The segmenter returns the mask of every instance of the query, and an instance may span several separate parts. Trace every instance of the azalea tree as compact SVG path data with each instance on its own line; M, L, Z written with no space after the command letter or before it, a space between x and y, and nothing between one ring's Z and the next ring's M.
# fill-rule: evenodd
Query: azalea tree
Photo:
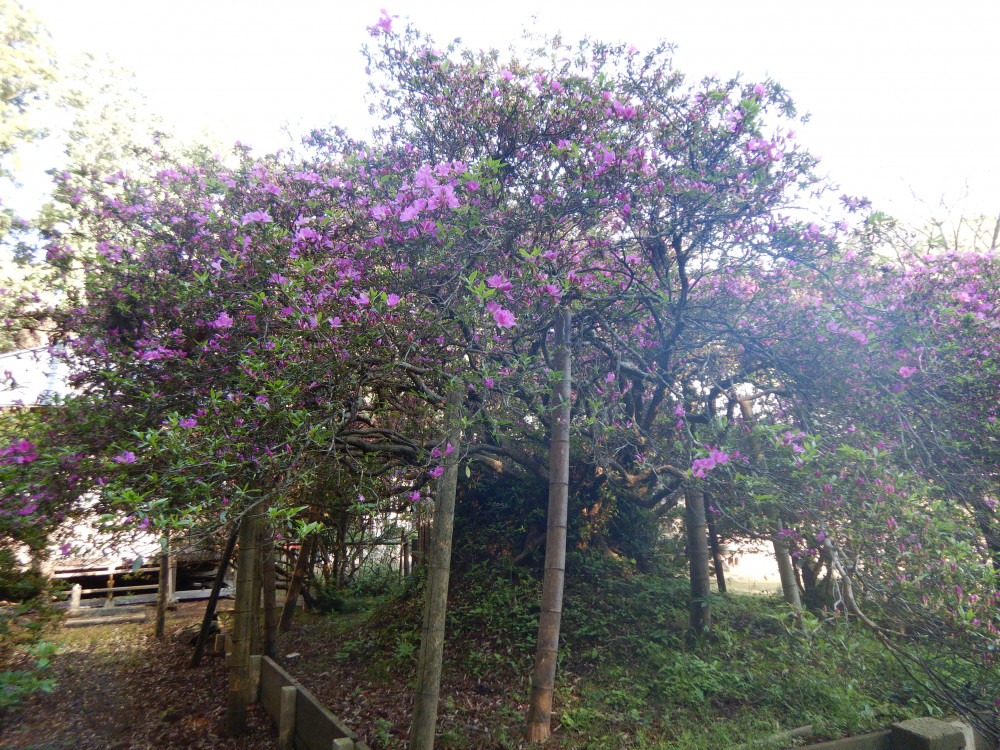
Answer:
M792 133L779 123L795 113L787 96L777 85L708 80L689 88L671 67L665 46L643 56L625 48L586 43L573 50L555 45L504 63L497 54L438 49L412 29L396 33L388 16L372 29L379 42L369 58L387 127L393 164L415 159L462 165L474 178L464 184L476 193L458 215L475 219L442 255L410 254L401 234L386 239L388 249L398 246L415 282L435 291L463 321L464 345L484 387L468 453L491 466L511 461L547 479L557 470L545 460L553 426L548 380L560 371L551 358L552 330L561 309L573 310L573 434L598 474L635 502L655 506L675 497L682 484L705 476L705 469L730 456L703 449L702 434L715 407L713 384L731 389L759 366L743 357L738 321L765 315L757 289L802 264L815 264L832 255L836 230L783 214L801 192L818 185L810 171L815 161L794 144ZM501 330L487 334L477 314L484 306ZM414 203L399 218L417 224L424 206Z
M997 633L994 606L996 456L995 337L996 257L990 247L963 251L894 245L895 255L868 252L879 239L879 217L874 215L836 264L808 269L770 288L767 346L749 349L768 381L751 422L736 419L723 439L746 454L767 454L766 467L748 467L741 461L713 467L708 477L718 486L716 510L743 528L754 528L770 506L779 508L785 521L784 542L791 549L802 588L814 604L849 612L874 628L899 657L926 675L922 679L943 699L972 716L990 716L992 696L965 689L958 673L979 673L976 684L992 684Z
M970 394L987 394L995 356L978 354L978 379L963 379L960 358L992 346L990 266L952 259L966 270L925 310L936 322L930 331L911 325L906 308L926 299L946 269L913 265L886 291L868 252L840 249L846 226L795 212L824 186L811 173L816 161L794 141L792 102L778 84L709 79L690 85L672 68L668 46L647 53L589 42L572 49L554 40L513 60L434 44L383 14L368 53L376 102L388 124L366 145L335 131L314 133L298 154L257 158L243 149L232 166L201 152L173 155L159 143L135 151L135 164L97 180L60 175L60 198L74 208L75 233L52 237L50 252L65 273L70 309L58 322L70 348L78 403L90 412L85 467L60 497L89 488L138 527L206 533L232 520L267 517L266 536L312 532L322 509L339 519L338 545L346 545L350 519L366 523L381 510L404 516L423 507L437 479L441 519L428 633L440 641L447 574L448 501L462 459L472 471L527 472L551 484L544 600L529 726L532 740L547 737L558 645L567 502L572 492L603 487L621 503L661 512L686 495L692 502L710 492L707 511L775 541L792 592L808 558L858 584L841 605L863 613L859 560L871 571L904 564L894 533L872 539L871 529L907 518L910 531L923 516L902 512L912 496L934 502L968 470L965 459L945 460L953 448L982 468L975 487L988 487L990 450L976 446L972 430L993 415L985 397L975 413L961 411ZM413 736L431 744L441 648L428 645ZM954 403L947 439L920 442L936 404ZM246 675L233 671L229 731L241 731ZM940 387L902 395L922 378L931 336ZM961 539L953 547L974 580L975 550ZM903 441L872 416L885 413L907 424ZM945 514L923 545L937 544L956 517ZM257 537L245 530L244 567L254 564ZM18 456L40 454L34 441L13 439ZM964 496L972 509L994 497L985 489ZM690 533L704 535L702 518L693 511ZM28 488L19 507L37 505Z

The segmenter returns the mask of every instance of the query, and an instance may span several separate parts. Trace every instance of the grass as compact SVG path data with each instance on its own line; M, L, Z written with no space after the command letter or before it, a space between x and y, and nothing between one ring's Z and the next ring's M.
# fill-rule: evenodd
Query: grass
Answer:
M687 634L687 582L669 575L638 572L627 565L574 554L568 570L553 726L559 748L656 748L686 750L735 747L795 727L813 724L811 742L870 731L911 716L940 713L866 631L847 621L830 621L808 636L791 632L789 612L778 597L735 593L713 596L713 637L692 642ZM438 743L442 747L516 747L521 745L537 625L539 582L526 571L481 564L454 572ZM293 672L326 670L325 661L362 674L369 688L354 685L354 700L381 689L399 703L403 690L411 688L419 646L420 598L414 591L388 600L367 599L356 612L311 620L311 638L319 663L303 657ZM406 732L405 719L372 701L363 714L372 717L369 738L377 747L395 747Z

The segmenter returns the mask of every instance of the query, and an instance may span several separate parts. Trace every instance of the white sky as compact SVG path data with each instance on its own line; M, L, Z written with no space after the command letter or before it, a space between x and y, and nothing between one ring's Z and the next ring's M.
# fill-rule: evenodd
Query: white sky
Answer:
M770 75L789 89L801 112L811 112L813 121L798 130L800 141L823 159L822 166L848 193L868 195L882 209L917 222L936 208L941 197L971 213L1000 213L1000 62L995 35L1000 27L1000 3L995 0L756 0L705 0L698 2L671 0L534 0L351 0L24 0L52 31L57 52L107 53L136 73L138 85L158 111L183 134L207 128L227 143L240 140L267 151L288 143L280 128L285 121L306 128L335 122L360 135L366 121L364 62L359 51L381 7L408 18L442 45L456 36L472 47L507 47L536 16L535 29L573 40L585 35L650 48L658 38L677 44L675 66L695 79L711 72L726 76L742 71L751 80ZM928 204L917 208L910 191Z

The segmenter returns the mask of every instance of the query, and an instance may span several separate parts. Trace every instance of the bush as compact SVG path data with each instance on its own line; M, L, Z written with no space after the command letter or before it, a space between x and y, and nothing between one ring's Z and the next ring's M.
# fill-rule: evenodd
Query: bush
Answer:
M332 612L341 613L345 611L346 603L341 591L337 586L336 579L332 577L322 580L317 580L314 593L315 605L317 612L324 614L328 614Z
M395 594L399 586L399 571L387 563L379 563L364 567L356 571L349 583L349 588L352 595L358 597L379 597Z
M8 709L16 705L26 697L36 692L51 692L54 686L54 680L44 677L50 663L49 657L56 651L56 645L48 642L40 642L26 649L33 659L33 663L29 668L21 670L8 670L0 671L0 710Z
M37 597L46 589L47 581L42 574L36 571L22 571L16 559L14 551L9 548L0 548L0 600L23 602Z

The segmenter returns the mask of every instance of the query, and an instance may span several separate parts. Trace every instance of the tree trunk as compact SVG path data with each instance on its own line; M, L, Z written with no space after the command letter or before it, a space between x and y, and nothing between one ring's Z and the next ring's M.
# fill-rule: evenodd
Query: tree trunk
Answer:
M263 654L273 659L277 659L277 648L276 641L277 635L278 617L276 599L275 548L273 530L266 528L264 542L262 546L262 589L263 611Z
M772 516L772 543L778 567L784 601L792 607L797 625L802 628L802 606L799 589L795 574L793 562L783 535L783 525L779 516L775 512Z
M462 414L463 385L460 380L449 394L447 421L449 432L446 442L455 448L454 452L444 455L445 469L437 483L425 597L421 640L414 706L410 730L410 750L432 750L434 743L436 718L441 678L456 493L459 464L459 449L462 438L461 424Z
M401 581L405 582L409 575L409 553L408 530L404 528L401 533L400 550L400 567Z
M256 541L255 546L255 557L253 571L253 585L250 638L250 655L258 655L263 653L263 620L262 595L263 563L262 548L264 525L260 517L255 522Z
M250 648L253 619L255 584L254 570L257 553L257 520L260 508L254 507L249 510L240 521L239 534L239 547L237 557L237 580L233 619L233 630L227 706L225 721L225 736L236 737L245 732L247 708L250 698Z
M703 492L695 489L688 489L685 493L685 521L690 573L689 623L691 632L697 636L706 636L711 634L711 616L709 558L704 498Z
M280 632L288 632L291 628L297 601L303 586L309 566L312 560L315 543L315 534L302 540L297 560L287 588L286 597L280 619Z
M795 613L797 625L801 628L802 624L801 612L802 608L801 600L792 562L788 548L781 533L784 529L777 509L772 509L768 514L772 530L771 537L776 560L778 565L784 600L791 605ZM759 468L763 468L764 460L763 450L759 437L753 435L751 442L755 460ZM752 408L747 400L740 400L739 404L744 421L749 425L753 424Z
M571 345L572 313L565 309L556 324L556 339L558 346L555 357L555 366L562 374L553 387L553 411L551 433L549 495L544 573L540 616L528 720L527 739L534 742L545 741L550 735L551 710L557 659L565 575L566 541L568 503L571 400Z
M215 614L219 596L224 579L238 536L238 529L234 529L230 536L220 561L219 569L215 578L194 650L189 663L189 668L195 668L199 666Z
M727 593L727 591L724 568L724 561L721 551L716 525L711 514L706 515L709 538L710 550L714 564L716 578L719 593Z
M169 583L169 541L167 537L164 537L163 544L163 550L160 556L159 576L157 592L155 628L155 637L161 640L164 636L165 630L165 620L167 604Z

